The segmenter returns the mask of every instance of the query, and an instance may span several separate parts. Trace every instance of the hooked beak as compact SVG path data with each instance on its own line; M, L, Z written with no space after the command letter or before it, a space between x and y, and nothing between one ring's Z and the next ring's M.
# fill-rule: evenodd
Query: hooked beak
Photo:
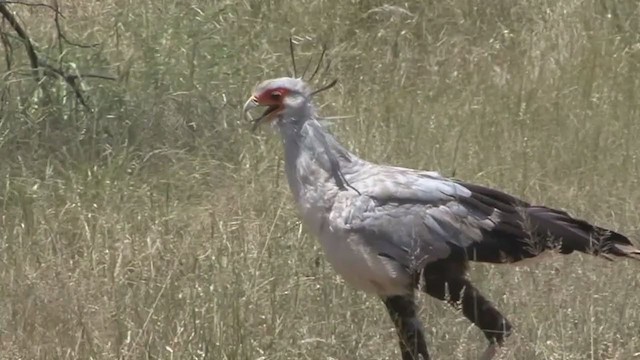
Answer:
M253 109L260 106L268 106L266 105L261 105L255 96L253 96L243 105L243 114L246 119L252 121L252 126L251 131L254 132L262 122L269 119L274 112L280 107L276 105L270 105L262 115L256 119L252 119L249 112Z
M256 129L260 120L260 118L253 120L250 115L249 112L253 109L257 107L258 105L257 99L253 96L244 104L243 111L243 115L246 121L247 120L253 121L252 130L250 131L255 132Z

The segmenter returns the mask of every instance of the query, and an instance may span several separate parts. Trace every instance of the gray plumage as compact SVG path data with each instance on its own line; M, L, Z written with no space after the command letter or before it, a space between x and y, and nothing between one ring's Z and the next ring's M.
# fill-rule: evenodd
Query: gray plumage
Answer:
M496 190L443 177L439 173L371 163L350 152L322 125L312 101L312 92L302 79L280 78L266 81L258 86L244 108L245 113L259 105L268 106L267 111L255 123L272 123L280 133L284 148L286 176L299 211L309 231L319 239L328 260L339 274L352 286L388 299L397 296L412 296L418 274L424 271L439 269L443 263L458 262L464 269L468 260L498 263L515 262L534 257L547 250L557 248L564 254L575 250L609 256L633 257L640 255L640 251L624 236L577 219L562 211L536 206ZM403 348L403 359L417 359L417 353L426 358L426 349L413 351ZM393 317L392 307L386 302Z

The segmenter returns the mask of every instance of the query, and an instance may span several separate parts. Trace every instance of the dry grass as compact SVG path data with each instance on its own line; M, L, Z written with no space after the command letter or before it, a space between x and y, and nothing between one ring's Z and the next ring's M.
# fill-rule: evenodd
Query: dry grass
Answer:
M313 39L301 45L299 63L318 53L318 43L327 41L340 86L323 96L323 115L355 115L352 119L337 121L335 128L342 140L366 159L433 170L504 189L531 200L558 207L634 236L638 235L640 192L640 102L640 7L632 1L415 1L387 6L381 1L342 2L336 1L86 1L63 2L66 32L77 41L102 44L93 50L66 47L61 57L54 38L50 12L12 5L44 54L87 69L119 75L119 82L87 81L93 115L84 111L60 83L48 81L42 93L28 76L28 62L15 38L12 68L3 75L0 117L0 345L2 358L121 359L339 359L398 358L395 335L380 301L346 287L326 263L317 243L301 229L283 178L280 143L269 131L251 136L238 111L256 81L288 73L287 37L292 34ZM475 266L471 276L517 327L502 355L503 359L628 359L640 356L640 264L628 262L612 264L582 255L552 258L529 268ZM424 296L422 313L435 359L473 359L485 346L482 336L457 312Z

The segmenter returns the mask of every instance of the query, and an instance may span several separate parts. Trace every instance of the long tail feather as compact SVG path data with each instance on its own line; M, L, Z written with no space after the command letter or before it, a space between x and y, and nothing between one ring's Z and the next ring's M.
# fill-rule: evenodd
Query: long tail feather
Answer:
M463 251L464 255L475 261L494 263L513 263L536 257L550 249L559 249L561 253L568 254L577 251L603 257L609 260L620 258L631 258L640 261L640 249L626 236L614 231L596 226L584 220L573 217L565 211L532 204L500 191L479 185L456 181L471 191L471 197L464 199L467 205L489 216L495 211L500 211L499 220L494 227L486 231L483 241L474 243Z
M640 260L640 250L631 241L628 237L614 231L593 225L584 220L575 218L563 211L540 206L530 206L525 209L527 217L533 227L535 235L555 238L559 242L560 252L566 254L576 251L602 256L611 260L617 257L627 257Z

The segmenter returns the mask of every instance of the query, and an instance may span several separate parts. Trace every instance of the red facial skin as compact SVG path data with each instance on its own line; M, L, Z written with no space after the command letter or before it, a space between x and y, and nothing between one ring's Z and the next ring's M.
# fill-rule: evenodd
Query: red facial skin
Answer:
M276 88L268 89L259 94L256 95L257 102L261 105L269 105L267 106L276 105L281 105L283 98L288 94L289 90L285 88L280 87Z
M264 106L268 106L269 108L265 114L268 113L264 119L264 121L270 121L274 119L277 114L282 110L283 106L283 100L289 92L289 90L283 87L278 87L265 90L261 93L255 95L255 98L258 104Z

